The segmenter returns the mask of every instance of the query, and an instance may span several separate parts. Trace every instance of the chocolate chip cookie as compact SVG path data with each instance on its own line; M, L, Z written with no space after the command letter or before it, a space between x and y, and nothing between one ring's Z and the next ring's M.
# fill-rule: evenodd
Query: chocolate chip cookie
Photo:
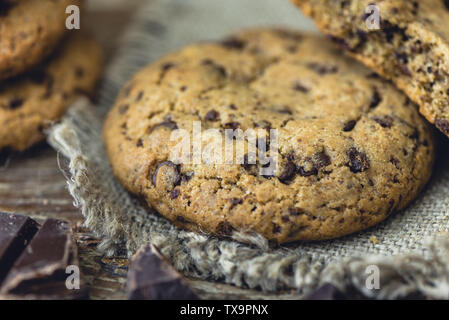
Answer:
M0 150L7 148L22 151L44 139L43 131L54 121L59 119L78 95L91 95L102 70L102 51L95 41L83 34L75 31L48 60L27 73L12 78L0 83Z
M291 0L301 8L303 12L313 18L319 28L348 51L353 56L386 78L391 80L415 102L420 106L420 112L441 131L449 136L449 30L446 25L449 20L449 1L439 0L414 1L404 0L379 1L375 2L370 0L318 0ZM373 4L377 5L370 10L367 6Z
M109 159L116 176L123 186L181 228L228 237L234 231L259 233L268 239L282 243L298 240L316 240L334 238L373 226L394 212L402 209L416 197L431 175L434 158L434 142L430 125L420 116L416 105L390 83L381 79L367 68L341 55L339 50L323 38L285 30L245 30L221 42L192 45L164 57L142 70L123 88L104 125L104 139ZM239 162L231 157L224 161L212 161L209 157L194 159L200 148L205 156L205 146L218 146L218 155L230 140L231 146L245 151ZM248 151L254 142L249 135L240 136L238 128L244 133L251 129L265 130L265 144L257 144L257 154ZM190 141L191 158L177 156L182 141ZM260 160L264 148L266 158L277 159L274 171L263 172L268 163ZM211 139L218 134L218 140Z
M11 77L23 72L32 66L36 65L52 51L67 31L66 24L66 8L70 5L75 5L80 6L81 0L0 0L0 80Z

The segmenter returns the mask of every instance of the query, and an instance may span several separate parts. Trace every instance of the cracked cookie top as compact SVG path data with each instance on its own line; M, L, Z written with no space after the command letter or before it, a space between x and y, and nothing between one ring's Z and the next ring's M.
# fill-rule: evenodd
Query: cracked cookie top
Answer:
M416 105L389 83L361 65L342 56L336 48L320 37L285 30L257 29L238 33L221 42L196 44L167 55L139 72L122 90L105 123L104 138L109 159L115 174L124 187L181 228L229 237L234 231L259 233L268 239L281 243L299 240L316 240L333 238L364 229L377 223L393 212L403 209L418 193L430 178L434 156L434 141L428 124L418 113ZM173 150L177 150L181 138L191 141L190 151L231 140L236 150L239 145L245 151L243 161L217 162L173 161ZM277 155L275 170L268 174L261 174L261 169L266 166L260 161L250 162L250 146L255 143L246 136L229 135L229 129L246 131L250 129L265 129L269 157ZM194 144L196 128L201 125L202 138L199 144ZM271 130L277 133L276 149L270 149L273 144ZM213 140L207 129L213 129L221 138ZM216 149L225 150L226 142Z

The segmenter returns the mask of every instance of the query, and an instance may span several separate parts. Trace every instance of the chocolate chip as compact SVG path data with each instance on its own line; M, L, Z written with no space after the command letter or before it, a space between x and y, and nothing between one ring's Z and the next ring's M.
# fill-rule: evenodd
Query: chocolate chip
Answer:
M187 86L181 86L180 90L183 92L187 90Z
M294 89L292 90L298 91L304 93L306 93L310 90L299 81L295 81L295 82L292 88Z
M10 99L8 106L9 109L13 110L18 108L22 106L24 102L24 100L20 98L15 98L11 100Z
M351 172L356 173L364 172L370 168L370 164L368 158L365 153L361 152L359 152L356 148L352 147L347 153L347 154L349 158L349 162L348 166L350 167Z
M320 63L313 62L308 64L307 63L307 67L312 70L321 75L332 74L337 73L338 71L338 66L320 64Z
M292 112L290 108L286 107L285 107L282 109L277 110L278 113L283 114L292 115Z
M211 59L205 59L200 63L203 65L210 66L216 70L221 76L225 77L227 76L227 72L225 68L221 65L217 63Z
M296 41L300 41L304 38L303 37L300 33L293 31L283 29L279 29L275 31L278 36L282 38Z
M366 77L370 79L379 79L381 78L379 74L375 72L371 72L373 73L368 74Z
M448 10L449 10L449 0L443 0L443 3Z
M391 128L393 124L394 120L392 117L388 116L383 116L385 117L374 117L371 119L378 123L381 127L386 128Z
M356 120L351 120L347 122L346 122L343 128L344 133L345 132L349 132L353 130L357 122Z
M175 189L173 189L170 194L170 199L173 200L177 198L180 194L180 190L177 188Z
M243 203L243 200L239 198L230 198L229 201L231 203L230 210L232 210L235 206Z
M282 228L279 226L275 224L273 224L273 228L272 232L275 233L281 233Z
M225 129L231 129L235 130L239 128L240 127L240 123L238 122L229 122L224 125Z
M393 165L395 165L396 168L399 169L399 165L400 163L398 159L394 157L392 157L391 156L390 161Z
M164 72L169 70L175 66L175 64L171 62L167 62L163 64L162 63L161 68Z
M412 73L410 69L405 65L401 65L400 68L400 70L402 73L403 74L410 77L412 76Z
M137 96L135 101L138 102L143 98L144 94L144 92L142 91L140 91Z
M435 122L436 127L442 131L443 133L448 134L449 134L449 121L444 119L436 119Z
M81 67L76 67L75 70L75 76L78 78L82 78L84 75L84 69Z
M303 214L305 213L303 209L301 208L294 207L290 207L288 210L290 215L294 216L298 216Z
M42 84L48 80L49 76L44 70L40 69L36 69L34 70L28 74L30 80L34 83L38 84Z
M230 104L229 107L229 108L233 110L237 110L237 108L234 104Z
M166 166L170 167L174 169L174 174L176 175L173 180L174 182L174 186L178 185L181 181L181 177L182 179L179 169L179 165L177 165L170 161L167 161L160 163L157 167L153 175L152 176L152 182L155 187L156 187L157 183L157 176L159 171L162 167Z
M243 41L239 39L235 38L231 38L227 39L222 42L221 41L221 45L229 49L240 50L244 49L244 48L246 45L247 44Z
M234 228L232 226L229 222L225 221L226 222L220 222L217 227L216 232L217 233L220 235L226 236L230 236L233 232Z
M16 4L10 1L6 0L2 0L1 2L0 0L0 17L2 17L7 16L9 12Z
M296 166L293 162L289 161L286 165L281 175L278 177L279 181L285 184L286 184L292 180L293 180L296 174Z
M120 105L118 109L118 110L121 115L125 114L128 110L129 109L129 105L127 104L123 105Z
M313 163L315 168L318 169L325 167L331 164L331 161L329 156L324 152L320 152L320 153L315 154L313 158Z
M143 147L143 140L142 139L138 139L136 145L138 147Z
M158 124L157 124L151 128L148 132L148 134L152 133L155 130L159 128L163 127L167 128L171 130L175 130L178 129L177 123L171 120L167 120L162 122Z
M212 110L210 111L206 114L204 119L207 121L217 121L217 120L219 117L219 113L217 112L218 111Z
M371 109L376 107L381 103L382 99L377 89L378 88L375 88L373 94L372 98L371 99L370 106L369 106Z

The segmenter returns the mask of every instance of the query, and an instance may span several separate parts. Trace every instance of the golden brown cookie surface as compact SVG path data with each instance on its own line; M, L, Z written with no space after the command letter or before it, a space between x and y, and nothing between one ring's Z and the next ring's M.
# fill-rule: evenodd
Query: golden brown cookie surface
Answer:
M81 0L0 0L0 80L9 78L23 72L42 61L56 46L67 31L65 22L67 17L66 10L67 6L72 5L80 6Z
M370 70L344 57L323 38L283 30L248 30L220 43L193 45L164 57L138 73L123 89L105 123L104 136L107 151L114 173L127 190L142 198L164 216L180 227L228 236L233 230L255 232L280 243L297 240L326 239L345 235L374 225L396 210L404 208L418 193L430 177L434 155L434 142L430 126L419 114L415 105L390 84L375 77ZM173 139L173 134L184 128L184 136L192 136L195 124L200 123L204 136L207 129L217 129L225 141L230 140L248 149L248 139L226 135L225 130L239 128L244 131L254 128L276 129L278 133L278 165L272 175L261 175L262 162L248 163L248 153L242 164L212 164L187 162L173 163L172 151L179 145L179 138ZM202 141L202 148L210 142L207 138Z
M76 97L83 94L92 94L102 69L102 53L97 43L86 35L76 32L67 39L47 61L26 73L4 81L0 85L0 150L7 148L19 151L23 151L38 142L44 139L43 131L54 121L59 120Z
M320 29L345 48L349 54L362 62L386 78L391 80L415 102L420 106L420 112L441 131L449 136L449 30L446 25L449 20L449 2L444 0L434 0L418 1L402 0L380 1L375 2L368 0L337 1L333 0L291 0L307 15L313 18ZM373 10L367 10L368 6L373 4L377 6L376 12L379 24L375 25L375 16Z

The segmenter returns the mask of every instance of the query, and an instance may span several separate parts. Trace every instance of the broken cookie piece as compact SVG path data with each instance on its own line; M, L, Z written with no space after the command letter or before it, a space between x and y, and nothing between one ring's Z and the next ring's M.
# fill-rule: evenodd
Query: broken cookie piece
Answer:
M318 0L292 0L304 13L314 19L318 27L322 31L351 55L387 79L392 80L394 84L406 93L410 99L420 106L420 112L443 133L449 136L449 30L446 25L449 18L448 2L443 0L412 1L408 0L373 1L369 0Z

